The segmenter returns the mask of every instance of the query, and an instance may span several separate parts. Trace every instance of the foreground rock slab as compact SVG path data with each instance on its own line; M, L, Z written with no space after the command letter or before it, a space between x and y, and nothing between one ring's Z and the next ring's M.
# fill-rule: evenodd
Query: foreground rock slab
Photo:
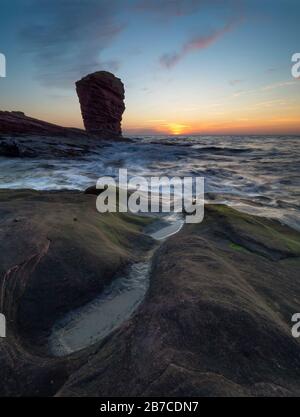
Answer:
M0 192L0 297L1 309L8 318L8 337L0 340L0 363L1 369L0 396L241 396L300 396L300 341L291 336L291 316L300 310L300 234L274 221L241 213L223 206L206 206L204 223L196 225L185 225L180 232L167 240L154 255L150 286L146 298L133 317L106 339L76 353L55 359L47 349L47 340L52 324L67 312L94 298L114 276L115 272L148 250L153 242L141 232L148 220L134 216L113 214L99 215L95 209L95 195L76 192L58 192L4 191Z
M73 374L57 395L66 396L300 396L300 342L291 335L291 316L300 310L300 234L273 221L240 213L222 206L211 206L206 209L205 220L202 224L185 226L177 235L169 239L161 248L154 261L151 284L146 300L134 318L130 320L109 340L98 348L97 352L89 362Z
M55 321L71 310L86 303L98 295L113 278L115 274L129 263L139 258L140 254L151 246L151 239L144 236L142 230L147 221L135 216L112 214L101 215L96 211L95 196L74 191L48 192L38 192L27 190L12 191L0 189L0 311L7 316L7 339L0 338L0 365L1 369L0 396L53 396L75 369L87 362L90 354L88 350L61 360L50 356L47 344L51 328Z

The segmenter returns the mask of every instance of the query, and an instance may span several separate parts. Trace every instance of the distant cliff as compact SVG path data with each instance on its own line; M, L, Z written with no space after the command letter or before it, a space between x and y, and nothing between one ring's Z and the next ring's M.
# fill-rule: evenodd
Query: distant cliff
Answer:
M0 111L0 135L20 135L27 136L31 135L68 137L70 136L75 137L79 136L81 137L86 134L83 130L72 128L63 127L55 124L50 123L26 116L23 112L15 111Z

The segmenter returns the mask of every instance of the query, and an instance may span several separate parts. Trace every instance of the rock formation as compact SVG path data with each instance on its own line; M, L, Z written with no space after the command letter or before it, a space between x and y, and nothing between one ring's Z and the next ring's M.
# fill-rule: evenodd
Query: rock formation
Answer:
M35 137L40 141L44 138L49 137L74 139L78 140L83 139L88 139L88 135L95 135L101 139L122 139L121 122L123 113L125 109L124 100L125 95L124 90L124 86L120 79L108 72L100 71L86 76L76 83L76 88L80 103L84 125L86 130L64 127L27 116L22 112L18 111L0 111L0 139L5 140L13 138L15 142L21 138L30 136ZM4 143L0 143L0 154L3 156L22 156L18 143Z
M80 103L83 120L86 131L90 134L96 135L102 138L118 138L122 136L121 125L122 115L125 109L124 100L125 95L124 90L124 86L120 79L108 72L104 71L100 71L89 75L76 82L76 88Z
M85 135L85 132L79 129L63 127L55 124L50 123L37 119L27 116L23 112L17 111L0 111L0 136L9 135L17 135L28 136L30 135L64 137L81 137Z
M90 139L85 130L60 126L27 116L23 113L18 111L0 111L0 157L34 158L38 157L45 158L71 157L72 158L85 156L89 151L98 152L101 145Z

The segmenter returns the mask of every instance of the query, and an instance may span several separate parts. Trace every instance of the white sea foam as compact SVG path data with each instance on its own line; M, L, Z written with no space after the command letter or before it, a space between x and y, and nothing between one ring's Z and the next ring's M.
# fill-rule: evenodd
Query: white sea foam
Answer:
M101 155L92 155L81 160L71 159L48 160L26 159L21 160L0 158L0 188L62 189L77 189L82 190L95 183L98 178L104 175L117 176L119 167L127 168L130 175L157 176L167 175L172 176L205 176L206 196L208 201L219 202L235 206L239 209L270 217L276 217L296 228L300 228L299 218L300 160L300 137L290 136L236 136L216 137L193 136L191 137L145 137L133 143L114 143L102 149Z

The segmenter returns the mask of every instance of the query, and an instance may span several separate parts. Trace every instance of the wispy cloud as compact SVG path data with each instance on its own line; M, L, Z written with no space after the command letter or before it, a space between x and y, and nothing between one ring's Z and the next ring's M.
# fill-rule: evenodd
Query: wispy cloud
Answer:
M203 6L208 4L210 2L207 0L146 0L138 0L136 3L136 9L142 12L148 12L161 18L165 18L178 17L189 15L196 12Z
M206 48L215 43L227 33L233 30L242 19L241 18L235 19L228 23L223 27L219 29L208 35L202 35L191 39L184 44L178 52L173 53L169 54L165 54L161 56L160 61L161 65L169 69L173 67L187 55L192 52L201 50Z
M252 93L254 91L238 90L240 91L236 91L233 95L233 97L239 97L248 93Z
M230 80L229 83L231 86L235 86L243 82L243 80L239 79L233 79L235 80Z
M266 72L269 73L273 73L277 71L277 70L278 69L274 68L271 67L267 69Z
M281 82L272 84L262 87L262 90L267 91L265 90L269 90L276 89L293 85L297 84L296 83L295 81L287 81L285 82Z
M241 96L257 94L266 94L265 92L269 91L283 88L292 86L297 84L297 80L293 80L295 81L285 81L272 84L263 86L256 89L248 90L243 90L237 91L231 95L234 99Z
M112 61L105 62L101 58L101 53L125 27L117 20L119 1L97 0L82 1L78 0L31 0L31 6L33 23L26 26L21 32L20 37L23 50L32 54L37 70L37 77L43 84L61 87L70 86L81 76L98 69L107 69L116 70L120 62Z
M271 100L257 103L256 102L255 107L259 107L267 108L271 107L271 108L276 105L277 106L283 106L287 104L287 102L286 100L278 99L274 99L276 100Z

